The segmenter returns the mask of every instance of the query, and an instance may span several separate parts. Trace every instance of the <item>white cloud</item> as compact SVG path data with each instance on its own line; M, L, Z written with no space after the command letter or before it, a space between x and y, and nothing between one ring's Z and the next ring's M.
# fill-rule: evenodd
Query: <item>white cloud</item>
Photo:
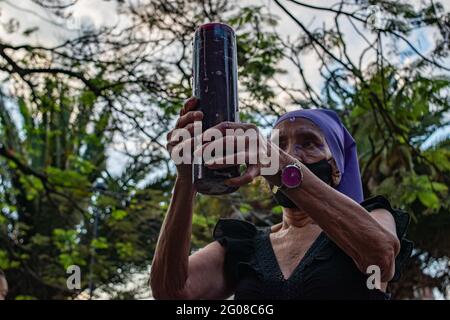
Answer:
M0 28L0 36L3 41L16 45L26 43L34 45L39 45L51 47L59 44L63 41L78 35L79 26L83 25L90 24L96 27L106 26L110 26L117 22L116 5L114 1L92 0L79 0L70 10L73 14L71 18L67 20L63 20L57 17L47 10L30 0L23 0L17 3L11 0L5 0L0 3L1 13L0 21L4 23L14 18L20 22L21 31L38 26L39 29L28 38L20 33L9 34L2 28Z

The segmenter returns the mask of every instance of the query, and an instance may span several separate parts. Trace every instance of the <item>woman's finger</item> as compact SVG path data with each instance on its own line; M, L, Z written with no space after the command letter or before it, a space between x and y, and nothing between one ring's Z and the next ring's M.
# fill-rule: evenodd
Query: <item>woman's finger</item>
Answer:
M205 160L205 166L211 169L217 169L230 167L243 164L257 164L257 154L245 151L242 151L237 153L224 156L212 157L211 159Z
M224 134L226 134L227 129L238 130L236 129L241 129L248 134L247 130L254 130L254 132L256 136L258 132L258 128L254 124L250 123L229 122L222 122L216 125L217 126L212 127L205 131L207 134L209 129L211 131L218 130Z
M197 108L198 100L196 97L191 97L185 101L184 105L181 109L180 112L180 116L182 116L188 112L196 109Z
M242 186L251 182L257 177L259 176L260 172L260 171L259 167L255 165L250 165L247 169L241 176L233 178L228 179L224 181L225 184L231 186L238 187Z
M192 123L196 121L201 121L203 118L203 112L199 111L189 111L178 119L176 124L175 126L177 129L184 128L187 124Z
M223 155L228 153L231 154L242 152L250 149L250 146L254 147L256 152L257 143L257 139L252 139L251 137L238 135L234 136L230 135L218 138L213 141L205 143L195 151L195 155L198 156L204 155L207 150L211 151L215 151L215 154ZM205 133L202 133L202 142L205 138Z
M200 129L199 132L195 132L195 124L193 123L188 123L184 128L176 129L173 130L170 134L170 136L168 142L174 142L178 143L184 141L188 139L197 137L200 139L202 133L201 133Z
M179 142L173 142L173 146L171 150L171 155L183 157L187 156L186 151L190 156L192 158L188 159L186 157L186 161L190 161L191 164L193 161L192 151L193 151L195 143L195 138L190 138Z
M213 158L209 159L205 162L205 166L209 168L210 169L218 169L232 167L241 164L247 164L246 159L247 155L244 151L240 153L226 156L227 157Z
M183 129L187 130L189 133L191 137L195 137L194 134L195 134L194 130L195 128L194 123L190 123L186 125ZM199 130L198 136L202 135L201 134L201 131Z

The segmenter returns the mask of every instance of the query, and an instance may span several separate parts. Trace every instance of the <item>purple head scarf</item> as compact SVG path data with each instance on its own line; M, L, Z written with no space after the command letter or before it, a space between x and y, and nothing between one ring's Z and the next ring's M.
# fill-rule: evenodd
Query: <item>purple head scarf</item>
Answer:
M334 159L342 176L339 184L336 189L359 203L363 201L363 195L356 144L353 138L344 126L336 113L332 110L320 109L309 109L305 110L298 110L287 113L280 117L275 124L275 126L288 119L302 117L311 121L320 128L325 138Z

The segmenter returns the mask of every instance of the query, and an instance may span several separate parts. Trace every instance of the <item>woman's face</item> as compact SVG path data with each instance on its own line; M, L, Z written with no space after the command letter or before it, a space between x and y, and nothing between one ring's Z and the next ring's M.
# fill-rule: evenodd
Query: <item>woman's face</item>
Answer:
M304 163L314 163L324 159L328 160L332 167L332 184L335 185L339 184L340 178L340 174L324 136L319 128L311 121L305 118L295 118L283 121L273 129L278 129L279 147L285 152ZM272 132L272 140L276 137L277 131Z

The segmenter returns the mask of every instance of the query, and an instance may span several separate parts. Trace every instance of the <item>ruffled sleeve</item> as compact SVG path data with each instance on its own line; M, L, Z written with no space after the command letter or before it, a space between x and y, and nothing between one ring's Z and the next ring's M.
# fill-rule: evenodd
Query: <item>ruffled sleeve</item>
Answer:
M219 242L226 249L225 260L225 271L232 281L236 281L239 277L239 273L242 269L242 267L250 267L254 269L252 263L255 250L255 238L257 234L257 228L252 224L243 220L231 219L220 219L216 225L213 232L213 238Z
M392 214L396 224L396 229L397 235L399 239L401 247L400 251L396 258L395 267L395 273L393 278L390 282L398 281L401 275L401 271L404 265L406 264L412 253L413 247L413 243L405 238L406 234L410 221L410 216L407 212L397 209L392 208L389 201L384 197L380 195L367 199L360 203L369 212L378 208L383 208L387 210Z

